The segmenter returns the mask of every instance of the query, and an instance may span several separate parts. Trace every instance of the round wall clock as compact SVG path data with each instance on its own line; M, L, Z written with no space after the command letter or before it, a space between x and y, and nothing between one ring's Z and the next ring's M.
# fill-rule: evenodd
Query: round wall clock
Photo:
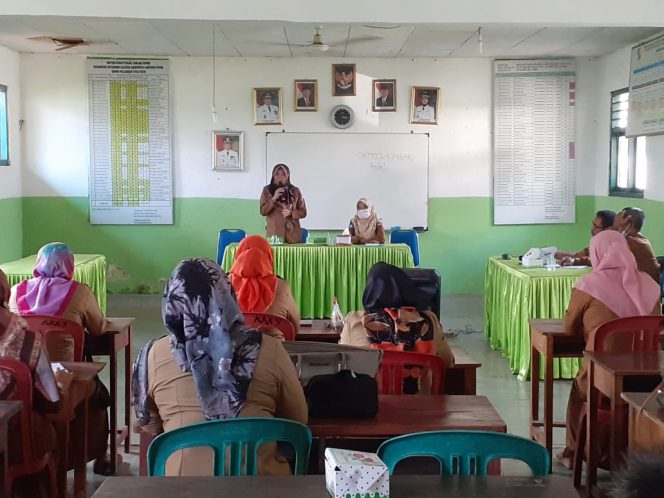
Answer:
M354 113L351 107L341 104L343 105L336 105L331 111L330 116L330 120L333 126L337 128L344 129L350 127L353 123Z

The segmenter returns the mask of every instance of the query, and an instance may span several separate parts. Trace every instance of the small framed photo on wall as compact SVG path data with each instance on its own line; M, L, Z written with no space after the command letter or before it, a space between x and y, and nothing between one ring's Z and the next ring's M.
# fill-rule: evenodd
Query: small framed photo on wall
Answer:
M282 124L282 89L274 87L267 87L263 88L253 88L254 124L258 125L271 124Z
M372 80L373 90L372 97L373 101L372 110L375 112L392 112L396 111L396 80L392 79L388 80Z
M440 89L437 87L412 87L411 100L411 117L410 122L414 124L438 124L439 104L439 99Z
M294 80L294 92L295 106L294 110L297 112L314 112L318 110L318 103L317 80Z
M239 171L243 170L243 132L233 131L213 131L213 170L218 171Z
M356 70L355 64L332 64L333 82L333 96L356 96L355 82Z

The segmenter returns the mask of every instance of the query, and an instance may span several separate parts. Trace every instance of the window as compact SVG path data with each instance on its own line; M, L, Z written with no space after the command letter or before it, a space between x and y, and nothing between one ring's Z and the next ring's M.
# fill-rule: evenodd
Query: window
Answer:
M0 85L0 166L5 166L9 165L9 147L8 128L7 105L7 87L3 85Z
M646 153L646 137L642 136L629 138L625 136L628 115L629 95L628 89L623 89L611 93L611 129L610 152L610 187L609 191L611 196L637 197L642 198L646 184L647 158Z

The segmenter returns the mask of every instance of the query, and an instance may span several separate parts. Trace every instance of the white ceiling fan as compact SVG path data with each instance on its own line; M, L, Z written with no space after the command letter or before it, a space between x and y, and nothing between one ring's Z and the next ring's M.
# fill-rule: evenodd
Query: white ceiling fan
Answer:
M98 45L116 44L116 42L109 40L87 40L82 38L76 37L46 36L38 36L29 38L29 39L34 41L56 45L55 51L61 51L70 49L81 46L88 46L93 44Z
M276 45L288 46L289 49L296 48L302 48L321 53L326 52L331 48L342 48L345 52L350 45L382 39L381 37L368 35L355 37L351 37L352 27L349 27L347 35L345 39L328 44L324 41L322 32L323 28L321 25L316 25L312 40L306 44L299 44L291 43L288 39L288 35L284 26L284 31L287 42L285 43L270 43Z

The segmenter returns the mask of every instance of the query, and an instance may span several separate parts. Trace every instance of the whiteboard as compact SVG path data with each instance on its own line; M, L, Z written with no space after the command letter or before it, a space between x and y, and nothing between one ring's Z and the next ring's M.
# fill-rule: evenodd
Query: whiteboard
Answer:
M634 47L631 52L629 90L629 109L626 136L637 136L664 133L664 35Z
M266 184L270 182L270 175L275 164L283 163L289 166L291 173L291 182L302 191L307 207L307 216L300 224L310 230L336 230L345 228L355 213L357 200L363 196L372 199L385 227L399 226L407 228L428 226L428 187L429 137L427 133L287 133L266 133Z
M494 224L530 224L573 223L575 219L575 61L571 59L556 60L501 60L494 63Z

